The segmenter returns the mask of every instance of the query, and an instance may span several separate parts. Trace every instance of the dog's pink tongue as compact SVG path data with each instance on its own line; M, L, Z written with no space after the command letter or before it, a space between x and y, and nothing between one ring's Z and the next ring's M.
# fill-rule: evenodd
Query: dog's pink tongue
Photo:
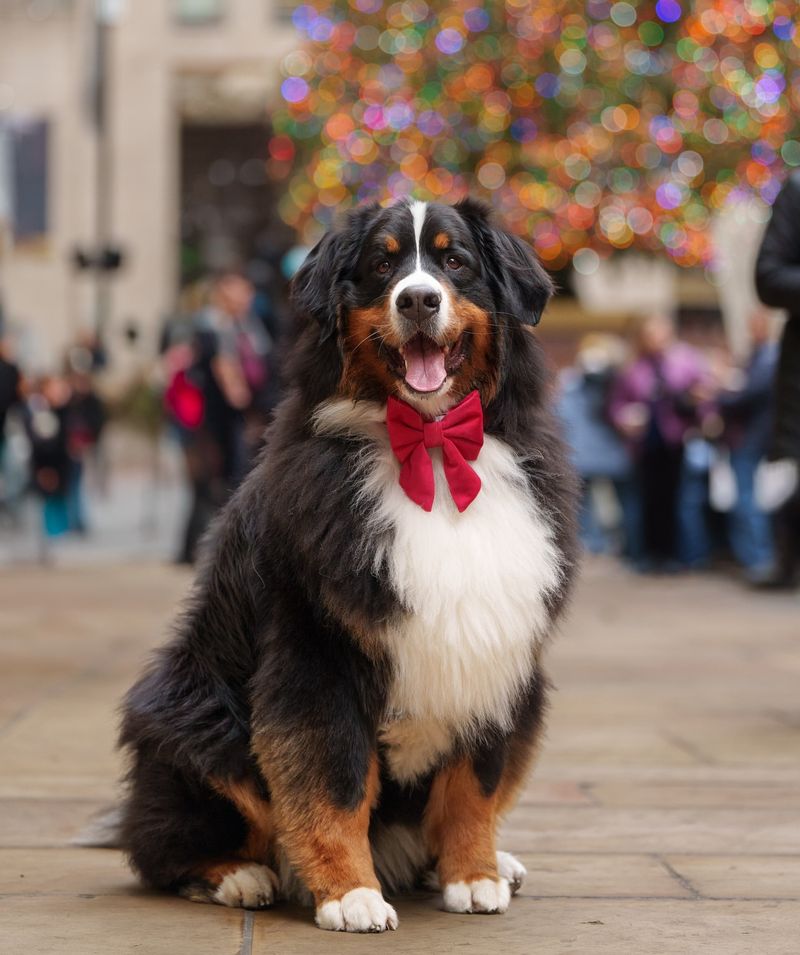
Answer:
M444 350L440 348L431 339L418 335L408 343L403 352L406 365L405 380L414 390L421 392L430 392L438 390L446 379L445 359Z

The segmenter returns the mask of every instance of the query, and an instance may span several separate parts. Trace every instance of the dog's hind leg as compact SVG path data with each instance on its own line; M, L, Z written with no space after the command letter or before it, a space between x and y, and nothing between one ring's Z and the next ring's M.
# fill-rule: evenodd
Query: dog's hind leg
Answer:
M247 831L244 843L237 852L237 858L222 862L213 862L199 866L196 871L196 879L180 887L179 894L192 901L211 902L232 907L259 909L269 907L276 899L279 888L279 878L267 864L273 848L273 832L271 807L252 781L233 781L213 780L211 784L215 792L233 803L246 823Z
M146 750L139 753L131 776L132 785L123 823L123 843L133 865L148 885L175 892L191 900L249 908L262 908L271 904L276 896L277 879L268 866L271 833L270 806L252 780L204 782L154 757Z

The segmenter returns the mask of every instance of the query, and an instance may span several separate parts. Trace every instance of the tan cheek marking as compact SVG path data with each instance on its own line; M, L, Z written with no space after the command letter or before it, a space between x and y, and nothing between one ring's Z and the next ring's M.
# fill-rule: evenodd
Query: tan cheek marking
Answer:
M379 354L374 332L377 328L382 336L390 340L391 330L388 316L383 308L354 309L349 315L347 331L344 337L344 365L339 390L342 395L354 398L364 395L365 391L378 389L387 396L395 391L395 381L384 360Z
M446 232L439 232L434 239L434 247L440 250L446 250L450 245L450 238Z
M468 330L472 337L471 354L455 375L455 391L461 398L473 387L478 386L484 406L496 396L498 377L498 371L493 353L493 336L492 321L490 315L472 302L451 292L452 313L454 317L454 333L455 337Z
M465 760L440 772L434 780L425 814L424 825L428 844L431 854L438 857L438 873L442 885L458 882L470 882L485 878L497 879L495 835L497 813L497 795L484 796L470 761Z
M400 244L396 237L389 235L385 236L385 245L388 252L394 254L398 252L400 248Z

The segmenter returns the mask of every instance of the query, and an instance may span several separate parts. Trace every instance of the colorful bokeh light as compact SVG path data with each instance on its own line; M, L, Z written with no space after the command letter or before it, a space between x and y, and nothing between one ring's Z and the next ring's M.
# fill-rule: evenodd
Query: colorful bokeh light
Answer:
M515 231L531 240L548 266L558 269L575 259L585 271L600 256L631 247L665 253L683 267L710 263L709 216L730 200L755 194L771 204L788 167L800 166L800 37L795 0L587 0L507 0L498 3L355 0L314 0L295 8L294 21L303 38L302 47L283 59L282 101L273 116L274 135L269 146L271 176L285 184L280 215L311 242L340 210L364 200L384 201L409 195L450 201L468 193L485 196Z

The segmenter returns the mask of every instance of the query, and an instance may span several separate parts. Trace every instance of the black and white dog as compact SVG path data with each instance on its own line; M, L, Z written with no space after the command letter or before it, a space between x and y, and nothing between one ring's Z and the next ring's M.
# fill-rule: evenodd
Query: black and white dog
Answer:
M570 588L576 557L574 483L552 415L540 348L532 332L551 292L551 283L526 244L492 224L486 207L469 199L453 207L417 202L358 208L315 246L293 283L294 304L303 324L292 356L287 395L269 432L266 452L219 520L188 606L178 620L177 633L126 698L121 741L132 757L123 839L133 865L147 883L197 900L258 909L286 896L312 896L320 928L378 932L397 927L397 916L381 892L399 892L434 868L449 912L503 912L526 872L513 856L495 849L497 819L513 805L540 738L547 686L540 655Z

